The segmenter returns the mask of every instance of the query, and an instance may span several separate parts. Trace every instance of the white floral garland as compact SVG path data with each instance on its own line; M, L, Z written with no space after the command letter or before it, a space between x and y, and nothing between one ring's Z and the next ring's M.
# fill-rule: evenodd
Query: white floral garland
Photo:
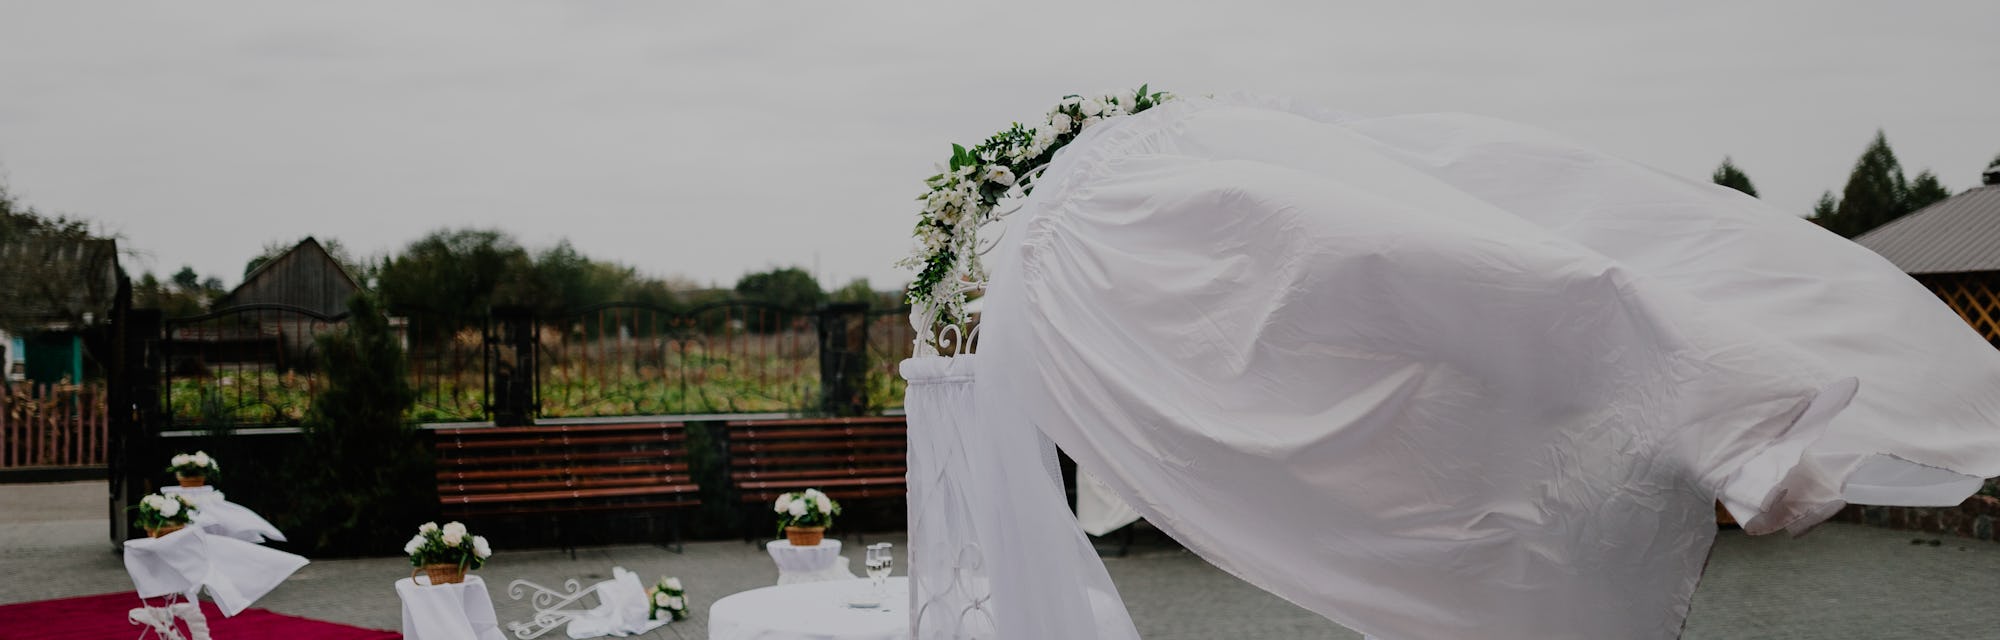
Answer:
M1024 197L1031 193L1039 173L1055 153L1083 131L1110 118L1139 113L1174 98L1170 93L1150 92L1144 84L1130 92L1110 92L1097 96L1066 95L1037 126L1030 127L1017 123L970 149L954 144L950 163L924 181L929 191L918 199L925 203L914 233L918 243L914 253L897 264L918 272L908 291L912 323L919 333L916 346L919 355L962 349L969 337L963 334L970 319L965 309L969 294L983 288L987 279L980 258L977 229L994 219L996 207L1003 199Z

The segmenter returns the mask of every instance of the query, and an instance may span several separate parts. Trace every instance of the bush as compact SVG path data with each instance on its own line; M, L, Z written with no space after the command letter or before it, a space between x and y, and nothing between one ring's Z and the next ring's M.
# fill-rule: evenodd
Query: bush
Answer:
M416 400L406 374L407 364L397 339L377 303L363 293L350 302L350 319L342 330L319 336L320 373L326 384L315 396L303 422L304 446L288 466L287 492L291 501L287 530L307 552L321 555L398 554L411 526L433 519L437 508L435 479L429 449L421 431L403 418Z

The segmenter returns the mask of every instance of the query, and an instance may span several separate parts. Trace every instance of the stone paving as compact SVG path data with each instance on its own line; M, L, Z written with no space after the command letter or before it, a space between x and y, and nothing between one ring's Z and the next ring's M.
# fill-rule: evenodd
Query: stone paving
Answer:
M2000 544L1951 539L1912 545L1912 533L1831 523L1805 538L1750 537L1731 531L1721 536L1695 601L1685 638L1704 640L1731 638L1807 639L2000 638ZM1130 556L1105 560L1144 637L1150 640L1358 638L1355 634L1230 577L1164 539L1143 537ZM8 485L0 498L0 604L129 590L131 585L107 537L102 483ZM615 564L638 572L646 580L674 574L690 585L696 616L650 635L657 638L705 638L706 608L717 597L774 583L776 570L757 547L735 541L690 543L683 554L648 546L585 547L575 555L549 550L513 550L496 540L497 556L480 574L488 580L502 621L524 619L532 609L507 597L505 582L522 577L555 587L571 576L587 582L604 577ZM400 625L400 607L391 585L410 571L402 557L315 561L256 605L289 614L393 631ZM870 536L866 540L902 543L901 536ZM23 621L0 621L1 629Z

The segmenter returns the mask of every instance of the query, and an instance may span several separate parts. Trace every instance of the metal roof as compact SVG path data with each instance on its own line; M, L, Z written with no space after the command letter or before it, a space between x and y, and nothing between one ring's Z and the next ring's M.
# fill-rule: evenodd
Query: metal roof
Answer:
M1916 274L2000 271L2000 185L1989 185L1970 190L1897 219L1855 238L1856 242L1878 253L1907 273Z

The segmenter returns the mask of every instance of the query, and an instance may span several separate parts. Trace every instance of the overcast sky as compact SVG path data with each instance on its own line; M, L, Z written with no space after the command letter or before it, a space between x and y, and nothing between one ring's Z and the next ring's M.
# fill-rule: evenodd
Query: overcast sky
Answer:
M1191 94L1243 91L1296 97L1334 109L1373 115L1457 110L1528 122L1674 173L1703 177L1730 154L1774 206L1803 215L1823 190L1837 189L1877 127L1885 130L1908 173L1931 167L1954 192L1970 187L2000 148L2000 8L1991 0L1888 2L1608 2L1225 3L1183 10L1152 2L1099 9L1084 3L859 3L495 2L61 2L0 0L0 166L13 193L38 209L95 219L140 254L127 269L170 272L185 264L235 285L245 261L270 242L335 237L363 255L388 252L437 227L500 227L537 249L565 236L588 255L728 287L743 272L787 264L814 268L828 286L867 276L881 289L908 281L891 263L906 253L919 181L955 141L971 143L1014 121L1035 118L1062 94L1139 85Z

